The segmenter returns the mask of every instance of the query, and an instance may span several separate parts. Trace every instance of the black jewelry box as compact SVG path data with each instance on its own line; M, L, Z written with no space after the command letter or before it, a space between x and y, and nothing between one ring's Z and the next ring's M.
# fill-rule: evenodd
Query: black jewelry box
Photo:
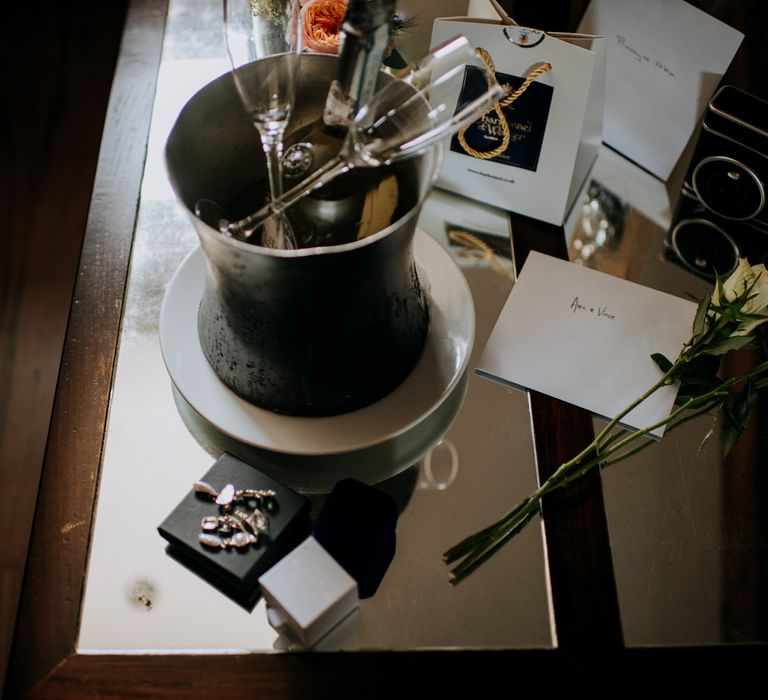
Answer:
M219 493L230 483L235 489L272 490L276 493L261 510L268 516L268 531L257 543L242 547L214 548L200 543L199 536L203 534L202 521L205 517L223 515L227 509L216 504L214 497L191 490L158 528L159 533L170 543L166 550L168 554L245 608L251 609L259 598L258 577L299 544L309 533L309 501L298 493L225 452L201 479ZM255 502L237 502L231 512L238 510L251 513Z
M315 539L357 582L359 599L365 599L374 595L395 555L398 512L397 504L389 494L353 479L345 479L335 485L312 526L312 532Z

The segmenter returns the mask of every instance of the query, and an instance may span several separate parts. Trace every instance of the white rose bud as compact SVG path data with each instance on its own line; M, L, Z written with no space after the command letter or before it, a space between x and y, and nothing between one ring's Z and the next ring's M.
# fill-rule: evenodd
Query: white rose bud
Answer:
M725 301L732 301L745 292L745 290L750 289L750 298L741 309L747 313L763 313L768 307L768 272L763 264L750 265L746 258L740 258L736 269L722 285ZM760 323L759 320L743 322L733 335L746 335ZM712 299L714 305L720 306L720 295L716 286Z

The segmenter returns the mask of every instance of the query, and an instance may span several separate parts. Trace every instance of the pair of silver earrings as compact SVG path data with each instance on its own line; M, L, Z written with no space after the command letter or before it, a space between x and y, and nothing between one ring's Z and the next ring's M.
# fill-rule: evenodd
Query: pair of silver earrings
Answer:
M268 489L237 489L231 484L226 484L219 492L205 481L199 481L194 483L194 491L198 494L210 497L219 507L219 515L204 516L201 521L202 532L198 536L198 541L204 546L215 549L242 548L259 544L260 540L269 530L268 512L276 509L275 491Z

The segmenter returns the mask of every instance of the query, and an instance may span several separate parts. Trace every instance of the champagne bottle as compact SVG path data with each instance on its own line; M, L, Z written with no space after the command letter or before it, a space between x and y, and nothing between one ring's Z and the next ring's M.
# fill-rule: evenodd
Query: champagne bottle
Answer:
M331 83L321 119L291 136L282 161L286 189L295 185L329 160L339 152L347 130L357 112L373 95L384 55L390 42L395 0L350 0L341 30L339 58L336 78ZM302 247L345 243L371 234L389 224L398 202L397 179L391 169L376 169L372 171L354 171L340 177L298 202L288 213Z

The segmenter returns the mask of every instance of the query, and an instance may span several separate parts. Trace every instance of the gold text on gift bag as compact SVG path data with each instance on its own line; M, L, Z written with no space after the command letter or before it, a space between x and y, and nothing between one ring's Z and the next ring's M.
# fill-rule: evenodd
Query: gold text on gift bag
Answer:
M501 136L501 143L490 151L481 151L468 144L466 137L466 132L472 125L467 126L458 133L458 141L467 154L480 159L493 159L506 151L512 139L512 134L508 120L502 110L517 100L537 78L552 69L551 63L541 63L532 68L519 87L513 91L509 85L505 86L509 94L478 120L481 129L495 136ZM493 62L487 51L482 48L477 48L476 51L491 70L495 70ZM518 131L530 130L530 124L515 125ZM488 118L491 113L495 113L496 118Z

